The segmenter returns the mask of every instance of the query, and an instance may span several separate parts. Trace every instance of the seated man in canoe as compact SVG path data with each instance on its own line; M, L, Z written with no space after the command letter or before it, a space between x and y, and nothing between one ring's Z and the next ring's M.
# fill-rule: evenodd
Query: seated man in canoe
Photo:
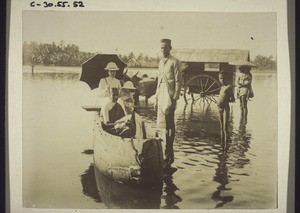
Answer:
M125 116L125 114L124 110L121 105L117 102L118 100L119 92L117 88L111 88L110 95L110 99L104 106L102 110L103 120L104 124L108 126L113 126L117 120L118 120Z
M118 102L119 92L117 88L111 88L110 95L110 100L104 106L101 112L102 113L103 121L103 129L109 133L115 135L117 135L123 137L132 137L134 133L135 128L133 123L131 120L131 115L125 116L125 112L123 108Z
M120 99L119 97L118 103L122 106L124 110L126 115L131 114L134 110L134 100L133 95L135 94L136 90L136 89L131 81L126 81L128 82L125 82L121 90L120 95Z

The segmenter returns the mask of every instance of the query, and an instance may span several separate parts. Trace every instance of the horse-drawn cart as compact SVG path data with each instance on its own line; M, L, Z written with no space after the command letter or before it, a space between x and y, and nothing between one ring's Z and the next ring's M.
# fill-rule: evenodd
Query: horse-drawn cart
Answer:
M250 55L248 50L226 49L174 49L172 54L182 62L183 66L184 89L183 94L186 104L187 104L190 99L194 103L198 102L197 101L210 104L212 102L216 102L216 97L219 93L221 85L218 80L218 75L219 71L223 70L229 73L228 77L229 83L235 85L236 66L228 64L231 62L236 61L249 61Z

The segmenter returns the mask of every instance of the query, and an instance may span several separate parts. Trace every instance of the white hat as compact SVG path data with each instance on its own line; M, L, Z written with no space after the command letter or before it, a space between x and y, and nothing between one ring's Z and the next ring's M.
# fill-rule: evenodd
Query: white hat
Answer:
M105 68L105 70L109 70L110 72L110 70L115 71L119 70L118 65L117 67L116 63L112 62L109 62Z
M135 90L136 90L136 86L135 88L133 84L131 81L126 81L123 86L122 89Z

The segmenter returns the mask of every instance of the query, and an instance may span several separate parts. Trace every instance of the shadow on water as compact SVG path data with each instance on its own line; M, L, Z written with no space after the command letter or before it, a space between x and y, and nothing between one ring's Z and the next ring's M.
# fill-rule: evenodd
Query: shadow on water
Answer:
M182 132L183 139L186 140L193 139L191 140L206 139L214 139L218 137L219 131L219 124L218 115L215 109L209 105L205 106L207 107L196 104L191 104L183 106L183 110L181 114L179 109L178 112L176 126L179 133Z
M83 189L83 194L92 198L95 202L100 203L104 203L107 208L112 209L159 209L160 207L163 183L157 184L156 187L150 188L144 188L127 185L117 182L109 178L102 173L99 169L95 168L92 163L87 170L81 175L81 181Z
M92 149L87 149L83 151L82 154L91 155L95 154L94 153L94 150Z
M146 118L145 121L147 122L156 123L157 114L155 110L154 109L152 104L150 104L146 105L150 108L146 108L141 110L142 109L137 109L137 111L142 117ZM146 104L141 105L143 106Z
M95 178L94 166L91 164L87 170L81 175L81 181L83 189L83 193L88 196L92 198L97 202L102 202L98 192L96 183Z
M234 197L231 195L221 195L222 192L229 191L232 189L225 186L229 183L228 172L227 161L228 157L227 148L229 147L224 145L226 144L222 144L222 147L218 156L219 161L218 166L216 170L215 176L213 178L214 181L220 184L217 188L218 189L214 192L213 193L211 197L213 200L217 202L219 201L221 202L217 203L215 208L219 208L223 206L225 204L229 202L232 202Z
M234 173L229 171L229 169L233 169L235 168L240 169L245 167L245 165L249 164L250 160L246 157L246 153L250 147L249 145L251 140L251 133L246 131L246 125L240 125L237 134L232 130L232 134L231 138L228 142L228 144L222 143L220 149L218 156L218 161L215 175L212 179L216 182L220 184L213 193L211 197L214 201L218 202L214 208L219 208L223 207L227 203L232 202L234 198L232 190L229 186L231 178L230 174L240 175L245 176L250 176L246 172L240 174ZM232 129L233 122L231 115L230 124L230 129Z
M176 168L170 167L164 171L164 182L165 186L164 187L164 193L165 191L166 195L162 196L162 200L166 201L165 202L165 205L164 205L160 208L165 209L178 209L180 208L176 205L177 203L182 201L182 198L176 194L176 191L180 189L174 184L173 178L173 174L178 170Z
M246 125L240 124L238 129L237 130L233 130L231 139L231 143L229 151L231 155L231 163L232 161L231 167L234 168L244 168L247 164L251 163L249 158L248 158L246 154L250 147L252 136L251 131L246 130ZM249 176L249 174L247 173L243 173L243 175Z
M191 104L183 106L183 112L181 111L182 109L178 109L176 124L176 140L174 144L175 152L175 156L182 155L182 154L188 157L180 159L182 164L177 168L188 168L188 166L197 166L200 162L202 166L212 167L213 162L210 162L210 159L215 157L218 151L219 143L215 143L220 140L219 128L220 130L219 124L218 115L215 109L210 106L204 109L195 104ZM209 159L203 163L203 159Z
M229 120L229 140L227 144L221 144L219 117L217 107L213 104L209 106L203 106L189 103L188 105L179 105L177 110L176 129L177 140L174 144L175 152L175 157L184 153L186 157L176 159L177 169L187 169L190 167L215 168L215 174L212 178L214 182L219 183L215 191L212 191L211 199L216 202L215 208L221 208L234 200L234 193L229 185L233 181L240 181L238 180L233 180L231 176L249 176L248 170L242 169L251 162L247 156L247 152L250 148L251 138L251 131L246 130L246 125L241 125L235 130L234 117L235 115L232 108ZM181 197L175 194L178 188L174 183L172 173L164 178L164 192L166 193L161 199L166 203L160 208L169 209L179 209L178 202L182 201ZM146 112L145 116L154 115L153 112Z
M94 168L97 186L101 199L105 204L107 208L112 209L159 209L160 207L162 191L162 183L158 185L154 188L144 188L131 186L119 183L109 178L102 173L98 170L100 169Z
M179 169L187 169L192 166L199 166L197 167L216 169L212 180L218 184L214 191L212 188L211 199L216 202L215 208L221 208L234 200L235 193L229 184L233 181L239 181L238 178L233 179L232 176L250 176L244 168L250 161L246 152L249 150L252 137L250 131L246 129L246 125L241 125L236 129L234 129L234 114L231 109L229 124L230 137L227 144L220 143L220 129L218 116L218 112L214 106L210 106L204 109L204 110L191 104L183 106L183 112L179 108L176 121L177 133L179 140L174 146L176 155L180 155L180 153L185 153L188 157L176 159L176 167ZM85 175L89 174L94 174L95 180L85 178L86 181L92 182L95 184L82 184L84 187L84 193L99 202L104 202L107 208L112 209L179 209L179 204L183 199L175 193L180 189L174 184L173 174L178 170L172 167L165 171L163 180L164 188L163 184L155 190L134 187L118 183L105 176L96 168L91 165ZM141 111L141 115L147 118L152 117L151 121L155 121L155 112L150 109ZM84 150L83 154L92 154L91 150Z

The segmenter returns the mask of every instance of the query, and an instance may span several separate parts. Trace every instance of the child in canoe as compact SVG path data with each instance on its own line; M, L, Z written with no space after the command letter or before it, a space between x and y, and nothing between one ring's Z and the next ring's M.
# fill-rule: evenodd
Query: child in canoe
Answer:
M228 83L228 73L225 71L220 71L219 76L218 74L219 80L219 81L222 85L220 91L217 103L219 110L219 116L221 132L221 140L226 143L228 138L228 130L229 116L230 108L229 103L235 101L233 89L233 86Z

